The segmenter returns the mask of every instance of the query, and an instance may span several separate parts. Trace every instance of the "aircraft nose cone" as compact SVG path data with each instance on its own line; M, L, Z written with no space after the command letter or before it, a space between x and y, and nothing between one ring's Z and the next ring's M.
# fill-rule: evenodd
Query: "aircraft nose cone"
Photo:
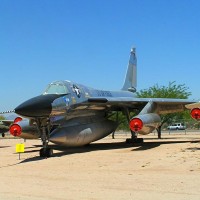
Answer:
M57 97L58 99L58 95L52 94L48 94L46 95L41 95L30 99L21 104L17 107L15 109L15 113L16 113L23 116L28 117L47 117L51 114L52 108L51 102L52 103Z

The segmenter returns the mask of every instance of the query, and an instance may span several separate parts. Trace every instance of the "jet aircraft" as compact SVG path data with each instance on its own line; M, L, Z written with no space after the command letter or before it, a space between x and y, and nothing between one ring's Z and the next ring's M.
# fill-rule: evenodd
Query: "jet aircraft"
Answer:
M9 131L9 126L14 123L16 123L20 120L23 119L14 113L11 115L6 117L2 115L5 119L0 120L0 132L2 135L2 137L5 137L5 133ZM10 111L6 112L7 113Z
M0 124L0 134L2 134L2 137L5 137L5 134L8 130L9 132L9 127L4 125L1 121Z
M71 81L56 81L49 84L44 93L36 97L34 97L24 102L14 109L14 112L21 116L29 119L25 124L23 119L10 126L10 132L12 135L24 138L41 138L43 146L40 151L40 157L52 157L53 151L48 145L49 141L59 145L63 145L73 147L86 145L107 136L114 131L115 131L118 126L118 121L109 119L113 112L122 112L126 115L130 128L132 136L131 140L134 142L143 142L142 138L137 138L137 134L141 134L145 135L150 133L159 126L161 121L160 114L184 111L186 104L194 103L194 101L183 99L151 98L138 98L136 94L136 88L137 84L136 77L137 66L136 49L132 48L130 53L130 57L124 83L122 89L119 91L111 91L94 89ZM138 110L137 116L131 116L131 112ZM29 132L25 132L27 128L29 128Z

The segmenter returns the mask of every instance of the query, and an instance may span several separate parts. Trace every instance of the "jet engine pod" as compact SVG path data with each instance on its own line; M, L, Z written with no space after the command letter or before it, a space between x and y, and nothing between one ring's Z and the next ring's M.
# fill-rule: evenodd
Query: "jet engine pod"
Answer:
M30 126L29 120L22 120L18 122L11 125L9 131L10 129L10 134L16 137L19 137L25 139L35 139L39 138L39 135L36 127L34 126Z
M200 109L198 108L193 108L191 111L191 117L197 120L199 120L200 118Z
M146 114L138 115L134 117L130 120L130 121L129 125L131 130L140 134L141 134L145 135L150 133L158 127L161 121L161 119L159 115L155 113L150 113Z
M10 134L16 137L19 137L20 136L22 131L21 126L20 126L17 124L12 124L10 127L9 132L10 130Z
M107 119L99 119L94 121L90 121L88 117L87 123L80 123L80 119L78 120L74 119L72 124L72 122L68 122L62 126L56 129L51 133L50 137L50 141L56 144L67 146L75 147L76 146L82 146L90 143L100 139L108 135L114 131L115 131L117 127L117 123Z

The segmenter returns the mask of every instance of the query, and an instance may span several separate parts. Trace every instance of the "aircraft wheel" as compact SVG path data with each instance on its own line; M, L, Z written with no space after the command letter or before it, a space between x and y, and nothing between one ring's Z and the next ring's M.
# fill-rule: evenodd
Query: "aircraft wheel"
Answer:
M39 150L41 151L39 152L40 156L41 157L45 157L45 149L43 148Z
M127 138L126 141L127 144L133 143L133 140L131 138Z
M137 138L136 142L139 143L143 143L144 142L143 138Z
M53 149L49 148L43 148L41 149L40 150L40 157L49 157L53 156Z
M143 143L143 138L127 138L126 141L126 143L130 144L131 142L131 144L138 143Z
M52 157L53 155L53 149L49 148L47 148L46 153L47 158L48 157Z

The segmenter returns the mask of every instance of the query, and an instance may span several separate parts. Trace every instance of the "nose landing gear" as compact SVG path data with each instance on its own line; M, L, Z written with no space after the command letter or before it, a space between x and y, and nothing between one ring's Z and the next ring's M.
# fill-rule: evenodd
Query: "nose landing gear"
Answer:
M40 133L43 146L40 150L39 154L41 158L42 157L52 157L53 155L53 149L49 148L48 144L49 140L50 128L50 126L47 119L38 119L37 121L37 125Z

